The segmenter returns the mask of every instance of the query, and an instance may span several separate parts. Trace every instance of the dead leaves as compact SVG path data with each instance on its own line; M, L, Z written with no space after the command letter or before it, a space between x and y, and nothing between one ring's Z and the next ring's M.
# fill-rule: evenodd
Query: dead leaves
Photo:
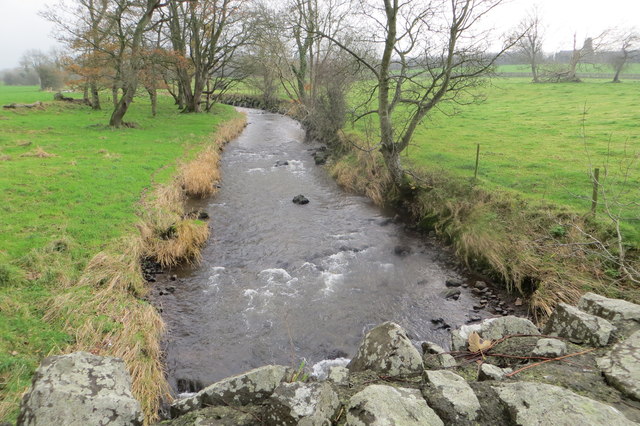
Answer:
M490 340L482 340L477 332L472 332L469 336L468 341L468 345L470 353L481 353L491 348L493 342Z

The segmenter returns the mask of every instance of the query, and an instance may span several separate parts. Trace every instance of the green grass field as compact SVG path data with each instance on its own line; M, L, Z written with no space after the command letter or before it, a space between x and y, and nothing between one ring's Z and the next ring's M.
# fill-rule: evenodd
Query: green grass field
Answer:
M15 399L29 384L31 375L41 358L73 341L73 337L63 332L63 324L43 320L51 298L65 282L76 278L92 256L112 243L115 238L135 232L136 212L143 193L155 183L166 182L175 173L178 160L193 156L222 122L236 116L233 108L220 105L213 114L180 114L170 98L161 96L158 117L152 117L146 98L137 99L126 118L139 124L140 128L113 130L107 127L110 106L105 99L104 111L96 112L85 106L48 102L44 110L0 110L0 191L3 195L0 210L0 365L0 420L15 420ZM1 86L0 104L51 101L53 94L40 92L36 87L15 87Z
M609 74L611 79L613 78L614 72L610 65L604 64L588 64L579 64L577 70L578 73L591 74L602 74L604 75ZM517 65L501 65L497 67L497 73L530 73L531 70L529 65ZM621 77L624 81L625 76L630 76L636 78L640 75L640 63L630 63L624 69ZM544 68L543 64L542 68Z
M592 181L590 174L591 168L600 167L607 196L619 195L618 200L625 204L637 203L640 197L640 82L634 81L614 85L603 80L591 80L581 83L563 83L533 84L526 79L503 78L493 80L492 85L477 90L486 96L485 102L458 107L458 113L452 116L439 112L426 119L415 133L413 143L404 154L404 161L415 166L441 170L455 176L473 178L477 144L480 144L479 176L480 184L486 187L510 190L535 200L543 200L571 208L580 213L587 213L591 207ZM640 204L624 206L620 214L625 218L624 230L630 242L640 245ZM362 126L358 125L355 129L347 129L362 134ZM583 118L586 137L583 138Z

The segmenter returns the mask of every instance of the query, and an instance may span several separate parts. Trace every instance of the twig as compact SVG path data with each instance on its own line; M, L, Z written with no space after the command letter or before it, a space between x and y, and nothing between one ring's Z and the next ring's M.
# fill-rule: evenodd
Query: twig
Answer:
M555 358L549 359L531 364L524 367L506 375L505 377L511 377L521 372L530 368L538 366L542 364L554 361L559 361L568 358L585 354L596 350L595 347L587 350L580 352L570 354Z

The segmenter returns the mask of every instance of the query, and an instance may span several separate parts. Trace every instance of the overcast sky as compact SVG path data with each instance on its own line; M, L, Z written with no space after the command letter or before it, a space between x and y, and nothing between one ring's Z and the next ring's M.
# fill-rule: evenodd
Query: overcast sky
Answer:
M606 28L621 28L635 25L640 27L640 0L507 0L507 4L496 10L492 17L495 27L505 31L516 24L534 4L538 5L541 12L542 20L546 28L545 51L569 50L572 44L573 34L577 33L579 43L587 36L596 35ZM18 65L20 57L26 50L33 49L48 50L57 44L51 35L52 26L37 14L46 4L55 4L57 0L0 0L0 65L0 69L10 68Z

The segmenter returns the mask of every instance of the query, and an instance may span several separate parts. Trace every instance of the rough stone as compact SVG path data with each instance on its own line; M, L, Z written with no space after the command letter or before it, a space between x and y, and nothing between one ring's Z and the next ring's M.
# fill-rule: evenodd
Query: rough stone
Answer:
M492 386L499 398L506 407L513 423L522 426L559 425L600 425L605 424L625 426L635 424L627 419L622 413L610 406L594 400L576 394L566 389L546 384L526 382L519 382L515 383L505 383Z
M327 382L306 383L296 382L281 384L273 393L270 399L270 407L268 421L278 425L285 425L316 426L329 425L335 417L341 405L337 394Z
M437 370L447 368L453 368L457 366L457 363L454 357L449 354L440 346L432 342L423 342L422 344L423 354L423 364L425 369Z
M615 328L610 322L604 319L584 312L574 307L564 303L560 303L552 314L545 329L545 334L553 336L564 337L577 344L586 344L598 347L608 345L612 339Z
M640 330L622 342L615 344L608 355L602 358L598 359L598 366L603 372L608 383L631 398L640 401Z
M335 367L330 367L328 375L327 380L336 384L339 385L347 383L349 371L348 368L340 366L333 366Z
M536 345L532 352L532 355L537 357L556 358L567 354L567 347L566 343L560 340L556 339L549 338L539 339Z
M463 283L461 280L453 278L452 278L445 280L445 286L448 287L459 287L463 285Z
M292 201L294 204L303 205L308 204L309 202L309 201L304 195L300 194L294 197Z
M458 288L448 288L440 293L445 299L453 299L457 298L461 294L461 290Z
M347 410L346 424L352 426L381 426L385 425L422 426L439 426L444 424L434 411L429 407L419 391L414 389L400 388L384 385L371 385L356 394L350 399Z
M539 335L540 333L536 326L532 322L527 319L513 316L506 316L501 318L493 318L487 319L479 324L465 325L458 329L453 331L451 335L452 349L455 351L463 351L467 349L467 344L469 336L472 332L477 332L483 340L494 340L499 339L508 335Z
M368 332L361 343L356 355L347 366L351 372L370 370L391 376L418 374L422 372L422 358L408 337L405 330L395 323L385 322Z
M289 370L286 366L269 365L255 369L245 373L222 380L207 387L191 397L174 401L171 407L172 418L205 406L213 406L224 405L241 406L253 403L257 403L267 400L278 386L288 377Z
M175 419L169 420L165 420L160 423L163 426L254 426L262 423L258 420L264 419L264 406L245 406L240 410L236 407L217 406L204 408L184 415Z
M585 312L605 319L611 322L617 329L617 333L619 337L628 337L636 331L640 330L640 305L626 301L617 299L612 299L592 293L588 293L582 296L577 307Z
M63 425L67 426L104 425L142 425L144 420L139 402L134 399L131 392L131 380L123 359L97 356L84 352L76 352L66 355L49 357L42 361L34 376L31 390L24 396L17 425Z
M478 376L478 381L486 381L490 380L497 381L503 380L507 374L511 373L513 370L509 368L504 369L489 363L483 363L480 368Z
M507 317L485 320L482 324L480 335L484 340L496 340L509 335L516 335L520 334L531 335L539 335L540 333L537 327L529 319L512 316L505 316Z
M423 390L423 394L428 403L446 423L447 424L469 424L474 422L478 417L481 406L479 401L470 386L463 378L452 372L447 370L427 371L424 374L426 385Z

